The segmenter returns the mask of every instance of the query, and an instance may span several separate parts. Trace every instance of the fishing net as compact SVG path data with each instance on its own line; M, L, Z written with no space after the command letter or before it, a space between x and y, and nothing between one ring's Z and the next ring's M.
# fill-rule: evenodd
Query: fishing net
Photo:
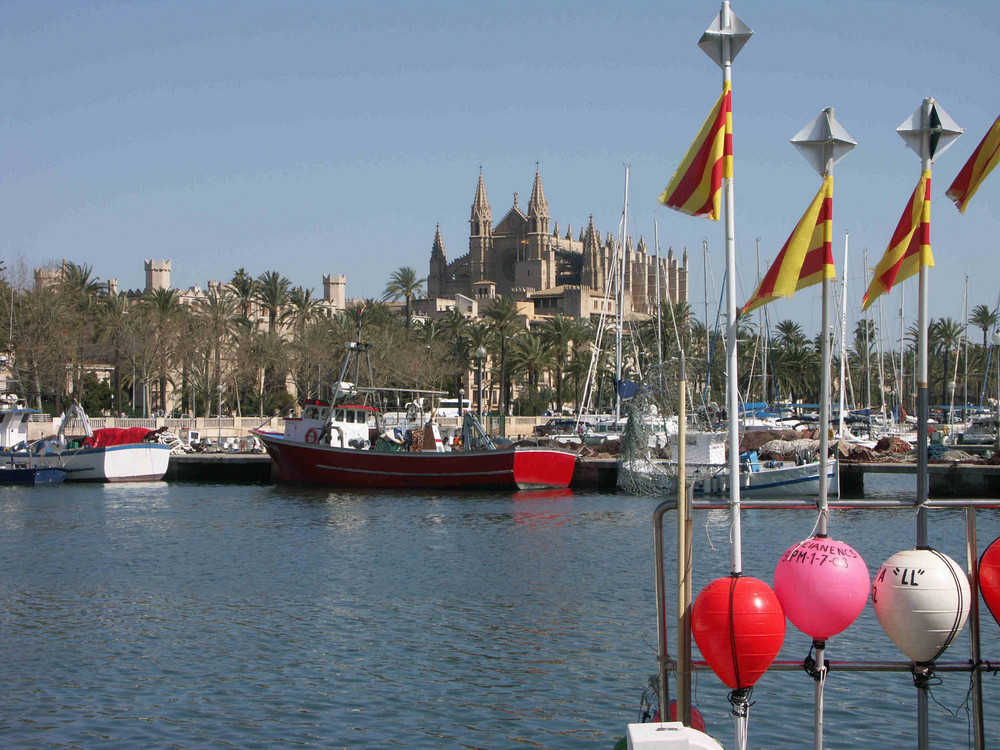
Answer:
M679 362L672 361L659 366L649 366L634 397L629 401L627 409L628 420L621 439L619 454L618 488L630 494L652 496L676 492L678 471L677 456L678 413L680 401L679 385ZM689 412L687 426L687 476L689 481L701 481L724 470L724 435L710 431L706 420L697 417Z

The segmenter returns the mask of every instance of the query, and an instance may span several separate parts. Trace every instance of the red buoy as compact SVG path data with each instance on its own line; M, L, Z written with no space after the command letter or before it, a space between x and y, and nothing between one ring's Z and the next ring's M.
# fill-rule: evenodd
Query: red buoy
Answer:
M983 553L979 561L978 572L979 587L983 598L995 620L1000 624L1000 537L991 543Z
M752 687L775 659L782 645L785 632L785 616L775 593L767 584L756 578L734 575L712 581L698 596L692 608L692 633L700 651L717 676L729 687L736 690Z

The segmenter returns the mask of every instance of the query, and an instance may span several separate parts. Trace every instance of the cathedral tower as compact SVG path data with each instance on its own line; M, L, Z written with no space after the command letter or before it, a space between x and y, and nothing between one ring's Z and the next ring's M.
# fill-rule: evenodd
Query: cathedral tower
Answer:
M469 257L470 263L470 282L474 283L485 279L488 258L492 249L492 219L491 212L485 189L482 173L480 173L470 217Z
M437 225L436 231L431 254L429 274L427 284L429 297L437 297L446 296L447 272L447 262L439 223Z

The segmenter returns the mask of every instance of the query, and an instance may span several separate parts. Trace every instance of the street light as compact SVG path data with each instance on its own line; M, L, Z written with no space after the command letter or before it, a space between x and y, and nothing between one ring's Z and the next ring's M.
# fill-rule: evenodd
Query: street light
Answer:
M480 345L475 352L475 357L477 361L478 373L478 415L481 422L483 415L483 365L488 353L484 346Z
M464 411L464 402L465 388L459 388L459 397L458 416L462 418Z
M218 397L218 421L217 425L218 429L218 445L221 449L221 427L222 411L221 413L222 396L224 388L220 383L217 387Z

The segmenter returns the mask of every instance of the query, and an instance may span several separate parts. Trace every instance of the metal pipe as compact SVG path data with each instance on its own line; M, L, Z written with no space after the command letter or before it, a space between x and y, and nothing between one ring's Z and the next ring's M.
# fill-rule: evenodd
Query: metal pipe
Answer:
M663 551L663 516L674 504L665 500L658 505L653 514L655 586L657 632L657 659L659 694L659 706L661 721L669 715L669 698L667 692L667 673L672 667L669 657L666 623L667 616L666 605L665 577Z
M826 665L829 672L853 672L910 673L913 669L913 663L904 661L851 661L847 662L827 661ZM974 670L969 662L942 663L934 662L934 672L960 673L993 671L997 668L980 662ZM790 672L803 671L803 662L783 660L772 662L768 669L769 671ZM710 671L712 667L704 660L692 661L692 669L696 671Z
M690 705L690 673L683 668L686 659L690 659L688 643L684 638L684 634L691 603L685 594L692 563L689 555L690 549L686 535L688 519L686 478L686 371L684 355L682 350L680 355L678 385L679 403L678 409L677 488L678 515L677 520L677 553L678 557L677 580L678 605L677 610L677 657L681 667L677 689L677 719L689 727L691 718ZM661 712L661 722L670 716ZM687 685L683 684L686 675Z
M967 565L971 597L969 617L970 639L970 657L973 664L980 664L980 645L979 599L976 513L974 507L966 507ZM977 669L971 674L971 701L975 742L974 746L975 750L985 750L983 704L981 671Z

